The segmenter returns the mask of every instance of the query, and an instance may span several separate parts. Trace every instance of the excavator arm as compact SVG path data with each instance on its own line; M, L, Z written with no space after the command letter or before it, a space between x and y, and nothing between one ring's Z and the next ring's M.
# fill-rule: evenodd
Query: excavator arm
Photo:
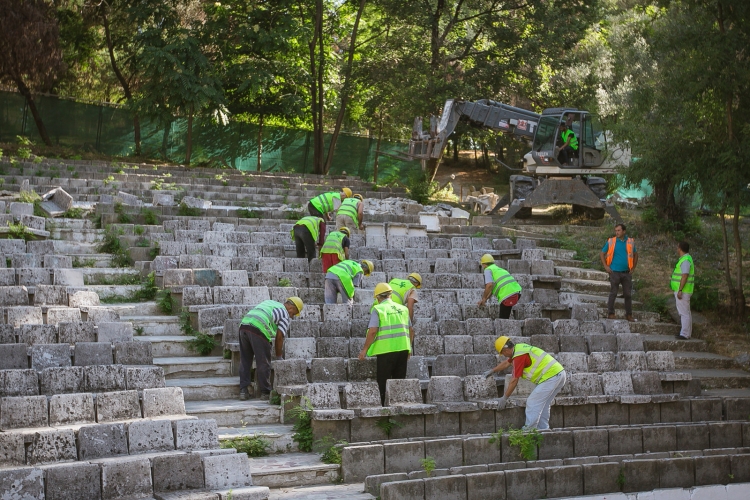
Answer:
M446 101L439 121L435 116L430 116L430 128L428 132L424 133L421 116L415 119L409 150L404 159L437 160L441 158L447 139L453 132L459 121L463 120L468 122L474 126L506 133L520 139L532 140L541 115L531 111L486 99L472 102L451 99Z

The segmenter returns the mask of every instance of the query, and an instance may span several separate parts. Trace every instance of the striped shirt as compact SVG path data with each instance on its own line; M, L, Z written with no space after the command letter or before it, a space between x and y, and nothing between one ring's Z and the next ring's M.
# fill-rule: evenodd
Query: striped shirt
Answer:
M285 307L283 308L274 309L273 314L273 321L277 326L279 331L286 337L289 328L290 322L290 316L288 312Z

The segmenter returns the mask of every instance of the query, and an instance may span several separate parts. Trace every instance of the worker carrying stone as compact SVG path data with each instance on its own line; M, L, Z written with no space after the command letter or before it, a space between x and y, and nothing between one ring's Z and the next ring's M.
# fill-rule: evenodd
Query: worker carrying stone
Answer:
M262 302L246 313L241 322L239 329L240 351L240 364L239 368L240 384L239 400L247 400L250 396L248 388L251 383L250 373L254 357L256 362L257 392L261 400L268 400L271 392L271 344L274 344L276 357L281 359L284 339L288 332L291 318L297 316L302 312L304 305L302 300L298 297L290 297L283 304L277 301L267 300Z
M342 301L353 305L354 288L361 286L363 276L368 276L374 271L374 266L372 262L368 260L362 260L361 263L351 260L346 260L329 268L325 276L324 295L325 304L333 304L337 303L339 293L342 297Z
M391 299L394 291L388 283L378 283L374 290L374 298L376 302L373 308L364 345L358 356L359 360L364 360L366 356L375 356L377 360L377 378L381 399L381 404L384 404L386 385L388 379L406 379L407 363L411 353L414 337L413 329L408 310L405 306L396 303Z
M671 288L675 295L676 305L677 310L680 317L681 325L680 332L675 336L679 340L687 340L691 338L692 332L692 317L690 307L690 300L694 290L694 281L695 281L693 260L689 252L690 248L689 243L683 241L678 244L677 251L679 258L677 262L670 281Z
M549 429L550 408L556 396L564 386L567 378L564 367L549 354L539 348L523 343L514 344L507 336L500 336L495 343L496 350L508 359L482 374L487 378L513 365L512 376L499 403L499 408L503 408L515 389L521 377L537 385L526 400L526 418L524 429L536 428L540 430Z
M420 289L422 285L422 279L420 274L416 273L410 273L406 279L396 278L390 280L388 284L392 289L391 300L397 304L406 306L409 312L409 317L412 322L414 319L414 304L418 302L418 294L417 289Z
M320 251L322 263L323 273L327 272L330 267L344 261L349 259L350 237L350 230L346 227L342 227L335 231L331 232L326 238L324 243Z
M297 258L307 258L308 262L317 257L317 248L322 248L324 237L326 233L326 223L322 218L314 216L306 216L296 222L290 233L290 235L296 246L296 254Z
M483 306L490 297L494 296L500 305L500 311L499 318L504 319L509 319L512 311L513 306L517 304L520 298L522 288L513 276L506 270L496 265L493 255L488 254L484 254L480 261L484 275L485 288L482 298L476 305Z
M352 196L352 191L348 188L342 188L341 192L331 192L323 193L311 199L308 204L308 210L310 215L323 218L327 221L331 221L330 213L335 212L339 207L343 199L346 199Z
M608 299L608 319L615 319L615 304L619 287L622 284L623 295L625 305L626 319L631 322L635 320L632 315L632 275L638 263L638 254L634 239L626 236L626 226L620 223L615 226L615 236L608 239L602 248L600 255L601 262L610 279L610 293Z
M364 229L363 224L363 208L364 206L362 194L355 194L351 197L343 200L336 213L336 226L339 227L345 226L351 228L355 234Z

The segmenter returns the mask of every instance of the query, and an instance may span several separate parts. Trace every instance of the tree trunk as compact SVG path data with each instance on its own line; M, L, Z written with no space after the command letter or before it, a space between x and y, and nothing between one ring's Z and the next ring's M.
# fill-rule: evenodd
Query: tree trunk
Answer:
M192 152L192 131L194 112L194 106L191 104L188 116L187 129L186 149L185 162L186 166L190 164Z
M675 222L680 222L674 195L674 190L671 182L662 181L660 182L654 183L655 207L659 217Z
M378 136L374 161L373 178L373 182L377 184L378 174L378 164L380 148L382 136L383 116L382 110L380 115Z
M263 129L264 115L262 114L260 115L257 142L257 171L261 173L262 149L262 137Z
M744 323L745 315L745 299L743 287L742 243L739 227L740 205L740 199L738 194L734 204L733 232L734 240L734 249L737 266L736 286L734 310L736 317L740 323Z
M345 114L349 97L350 79L359 25L362 13L365 6L366 0L360 0L360 2L352 32L348 56L340 102L340 106L332 136L330 142L324 168L324 173L328 173L330 169L337 141Z
M722 206L719 212L723 239L722 244L724 267L724 271L729 297L729 302L732 309L735 309L736 299L736 295L734 285L732 281L730 260L729 257L729 243L726 224L726 206Z
M114 54L114 50L108 18L106 12L102 12L102 17L109 57L113 71L121 85L124 94L128 102L132 103L132 95L130 86L119 68ZM139 118L137 113L134 113L133 118L135 152L136 156L141 156L141 135Z
M453 161L457 163L459 159L459 146L457 138L454 138L453 143Z
M41 138L47 146L52 146L52 144L44 124L36 106L31 92L21 78L14 80L19 91L24 97L31 112Z

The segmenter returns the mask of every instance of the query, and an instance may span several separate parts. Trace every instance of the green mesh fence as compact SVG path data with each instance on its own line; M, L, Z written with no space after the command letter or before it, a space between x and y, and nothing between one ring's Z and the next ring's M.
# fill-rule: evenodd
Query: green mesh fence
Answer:
M113 106L89 104L48 96L35 96L35 102L52 142L58 146L115 156L128 156L134 153L133 117L127 110ZM212 162L241 170L257 170L258 125L234 122L224 126L207 121L195 121L193 127L193 147L191 163L195 165ZM312 132L265 126L263 130L261 164L262 171L312 173ZM373 180L377 139L347 134L340 134L330 173L356 175L366 180ZM186 120L177 120L166 126L160 126L141 120L141 146L143 155L156 159L167 158L170 162L184 162L187 131ZM16 142L16 136L24 136L41 145L37 128L25 100L20 94L0 91L0 142ZM419 168L419 162L405 163L380 154L378 162L378 183L397 180L404 182L411 173ZM391 154L407 150L407 142L381 140L380 150ZM331 136L325 135L326 145Z

